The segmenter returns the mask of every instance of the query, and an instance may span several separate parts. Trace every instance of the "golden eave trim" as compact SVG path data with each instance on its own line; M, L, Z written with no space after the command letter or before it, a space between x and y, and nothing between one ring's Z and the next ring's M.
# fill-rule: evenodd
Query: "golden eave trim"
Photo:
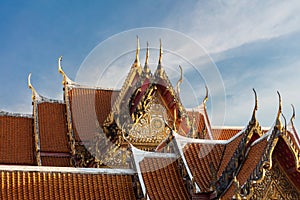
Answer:
M183 80L183 71L181 66L179 64L180 73L180 77L178 81L177 80L176 89L178 97L180 96L180 85L182 84Z

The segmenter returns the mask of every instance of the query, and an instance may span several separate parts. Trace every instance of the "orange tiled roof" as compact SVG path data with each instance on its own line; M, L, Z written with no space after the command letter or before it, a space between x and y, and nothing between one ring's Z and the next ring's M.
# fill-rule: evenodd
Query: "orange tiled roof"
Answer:
M189 199L188 193L179 170L178 164L175 158L144 158L139 164L141 169L144 182L146 188L146 192L150 199Z
M214 139L219 140L228 140L234 136L242 130L243 129L227 128L212 128L212 134Z
M76 141L85 140L93 140L95 135L99 132L104 121L107 117L111 110L111 108L119 92L118 91L99 89L76 88L72 88L69 92L70 103L72 115L72 120L74 132L75 137Z
M243 137L243 134L241 134L235 138L227 144L225 150L224 149L222 160L220 166L218 170L217 176L220 177L222 173L228 164L233 155L241 141Z
M40 141L41 162L43 166L58 166L63 167L71 166L70 157L70 152L67 133L68 132L67 128L66 107L65 103L51 102L40 102L37 104L38 130Z
M44 152L70 152L69 147L67 133L68 132L67 128L66 109L66 105L62 103L57 103L43 102L38 104L38 116L40 144L40 150Z
M126 174L108 174L102 173L100 174L84 173L56 172L38 171L7 171L1 170L0 175L1 184L0 195L0 199L12 200L19 199L113 199L111 200L120 199L136 199L134 193L132 183L132 175Z
M211 182L213 177L212 176L210 164L211 166L211 162L213 167L216 171L219 167L220 162L222 159L223 153L225 148L225 144L212 144L194 143L190 143L192 144L187 144L184 149L184 156L186 159L189 168L196 182L200 188L203 192L209 191Z
M258 142L252 146L251 147L249 152L246 156L246 159L244 163L239 171L237 175L237 179L239 182L241 187L245 182L246 184L247 179L249 179L251 174L252 174L262 157L265 151L265 149L268 144L267 137L266 138ZM234 194L236 188L233 182L232 182L225 194L222 197L222 199L232 199L232 197Z
M15 165L13 164L24 165L34 165L33 142L33 117L10 116L6 115L1 115L0 118L0 163L5 164L10 164Z

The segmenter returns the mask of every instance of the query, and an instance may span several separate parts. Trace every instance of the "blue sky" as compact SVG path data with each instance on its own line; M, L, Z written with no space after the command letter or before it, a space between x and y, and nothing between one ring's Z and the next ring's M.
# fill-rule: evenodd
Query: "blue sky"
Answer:
M181 32L194 39L204 47L214 60L223 78L226 94L226 125L246 125L251 115L253 104L253 98L252 87L256 88L259 99L259 105L258 118L262 126L271 126L277 111L278 104L277 89L281 92L283 100L283 112L289 119L291 114L290 103L294 104L299 114L300 106L300 3L296 1L225 1L221 0L205 1L188 1L184 2L167 0L161 1L109 1L105 2L91 1L1 1L0 6L0 63L1 70L0 109L6 111L31 113L31 94L27 86L27 75L32 71L32 83L39 93L49 98L61 98L62 90L61 77L57 72L57 59L60 55L64 56L63 64L64 69L71 78L75 78L77 70L85 58L94 47L109 37L120 32L135 28L150 27L170 28ZM296 117L296 126L300 126L300 118Z

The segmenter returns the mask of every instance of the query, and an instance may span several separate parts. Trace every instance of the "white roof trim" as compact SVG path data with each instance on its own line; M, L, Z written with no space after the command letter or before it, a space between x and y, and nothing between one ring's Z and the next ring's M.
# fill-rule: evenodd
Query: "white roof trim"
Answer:
M133 169L121 169L101 168L83 168L63 167L55 167L35 166L28 166L10 165L0 165L0 171L13 171L32 172L51 172L70 173L89 174L127 174L131 175L135 173Z
M18 113L8 112L0 110L0 116L4 116L15 117L30 118L33 118L33 115L31 114Z

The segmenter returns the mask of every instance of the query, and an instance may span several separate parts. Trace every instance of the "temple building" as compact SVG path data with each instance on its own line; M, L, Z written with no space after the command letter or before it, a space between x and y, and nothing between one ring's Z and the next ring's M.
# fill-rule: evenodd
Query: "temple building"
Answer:
M257 96L254 89L254 110L249 112L249 121L244 128L211 126L210 120L206 110L206 103L208 99L208 88L202 103L194 108L185 108L180 99L180 85L182 81L182 74L175 87L171 83L163 67L161 46L156 70L153 74L148 66L149 50L148 46L143 67L139 59L139 42L138 42L135 59L120 90L109 89L82 85L71 80L61 68L61 56L58 61L58 70L62 77L64 100L56 100L39 95L31 83L31 73L28 78L28 85L32 93L32 114L21 114L0 111L0 199L203 199L300 199L300 140L293 123L295 113L288 123L282 113L281 98L279 93L278 113L274 118L274 126L262 129L256 117L258 106Z

